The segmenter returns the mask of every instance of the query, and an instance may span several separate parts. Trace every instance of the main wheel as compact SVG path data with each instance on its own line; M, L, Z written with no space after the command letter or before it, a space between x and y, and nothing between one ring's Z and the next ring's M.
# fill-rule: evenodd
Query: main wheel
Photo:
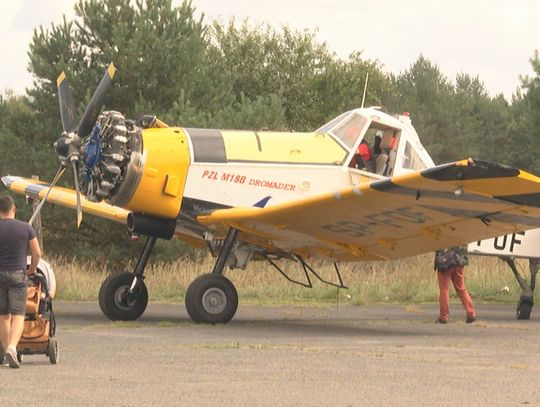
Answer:
M99 294L99 305L104 315L111 320L117 320L130 321L135 320L141 316L144 312L148 303L148 292L144 281L140 280L137 289L132 293L128 293L134 278L133 274L128 272L110 276L102 283Z
M51 364L57 364L59 359L59 351L57 342L55 338L50 338L49 341L47 353Z
M529 320L533 305L533 301L531 300L524 299L520 299L517 304L516 313L516 318L519 320Z
M197 323L209 323L213 324L220 323L226 323L232 319L236 312L238 305L238 294L232 282L223 276L212 274L205 274L195 279L188 288L186 292L185 303L187 311L191 319Z

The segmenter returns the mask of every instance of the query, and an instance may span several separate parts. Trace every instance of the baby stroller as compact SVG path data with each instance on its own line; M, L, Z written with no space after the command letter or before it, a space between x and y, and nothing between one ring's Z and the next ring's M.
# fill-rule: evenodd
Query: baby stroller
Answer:
M28 293L26 303L26 313L24 323L24 329L22 337L17 347L17 358L20 364L23 360L23 355L29 355L42 354L48 356L51 363L55 364L58 363L58 345L54 336L56 329L56 322L52 307L52 301L56 292L56 280L51 265L44 260L40 258L37 268L37 273L28 280ZM0 362L4 360L4 355L0 346ZM29 266L31 262L30 256L27 257L27 265Z
M55 338L56 324L53 308L53 300L56 283L51 267L45 262L41 261L35 275L29 277L25 320L24 325L24 331L17 347L18 361L23 362L23 355L44 354L49 358L51 364L57 364L59 357L58 345Z

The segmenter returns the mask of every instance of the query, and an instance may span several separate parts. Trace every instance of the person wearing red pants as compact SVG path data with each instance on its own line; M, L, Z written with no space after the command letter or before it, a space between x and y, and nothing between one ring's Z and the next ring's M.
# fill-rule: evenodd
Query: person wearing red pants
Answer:
M465 247L454 247L436 252L435 261L435 268L437 271L439 286L439 296L440 314L436 322L444 324L448 323L450 299L449 298L450 282L452 282L456 292L458 295L466 312L466 323L473 323L476 319L476 312L470 295L466 288L464 280L464 266L468 265L467 251Z

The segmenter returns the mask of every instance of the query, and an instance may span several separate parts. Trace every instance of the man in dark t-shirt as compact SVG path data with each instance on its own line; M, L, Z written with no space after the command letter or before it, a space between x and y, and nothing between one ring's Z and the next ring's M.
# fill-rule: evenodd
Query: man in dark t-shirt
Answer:
M8 195L0 197L0 341L5 357L12 368L20 367L17 357L16 347L22 335L26 308L27 290L27 275L34 274L41 255L41 251L33 228L27 223L15 219L16 208L13 199ZM27 248L30 248L31 264L27 272Z

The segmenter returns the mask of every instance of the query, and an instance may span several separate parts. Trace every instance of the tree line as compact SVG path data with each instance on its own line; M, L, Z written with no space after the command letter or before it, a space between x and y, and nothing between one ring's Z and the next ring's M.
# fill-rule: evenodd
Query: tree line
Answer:
M365 106L375 105L390 113L408 111L423 143L437 164L469 157L498 161L540 174L537 139L540 126L540 60L536 51L532 52L531 63L534 75L523 78L510 102L501 95L491 96L480 78L463 73L452 79L445 76L434 63L420 55L405 71L398 74L386 72L379 61L365 58L360 51L341 59L317 39L314 31L294 31L287 27L277 29L267 25L253 25L246 21L206 21L188 0L175 7L170 0L138 0L132 3L121 0L80 0L75 6L75 18L35 29L29 48L29 69L33 76L33 85L23 96L7 92L0 96L0 174L38 175L50 181L58 165L52 144L62 130L57 98L56 78L61 71L66 72L80 116L110 61L119 69L105 106L134 119L143 114L156 114L165 122L185 127L197 127L299 131L313 130L343 112L360 106L366 74L370 77ZM87 217L80 231L75 232L73 212L48 207L44 212L45 246L52 254L93 258L102 256L115 262L133 256L142 244L128 244L126 227ZM180 254L195 255L180 243L158 245L157 255L167 259ZM31 210L18 200L22 217L28 219Z

